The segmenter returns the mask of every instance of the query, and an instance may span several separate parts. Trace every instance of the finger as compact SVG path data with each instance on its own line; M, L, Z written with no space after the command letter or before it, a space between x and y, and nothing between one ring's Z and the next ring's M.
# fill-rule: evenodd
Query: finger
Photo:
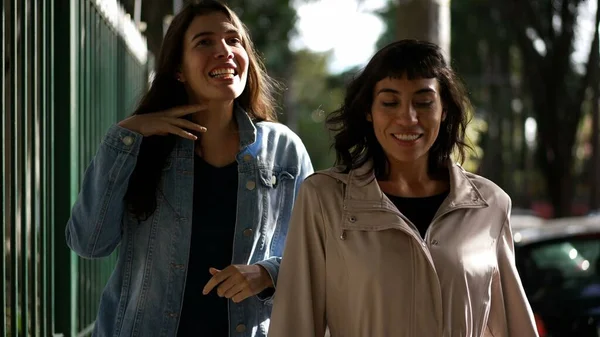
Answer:
M216 274L220 272L221 271L215 268L209 268L209 273L214 276Z
M200 132L206 132L207 130L206 128L200 125L188 120L180 118L169 117L168 120L171 124L175 125L181 128Z
M226 280L221 283L217 288L217 293L220 297L224 297L226 293L235 287L240 284L242 284L242 289L243 287L243 277L235 277L238 275L232 275ZM235 295L239 290L232 294Z
M170 124L168 124L167 129L168 132L172 134L177 135L184 138L192 140L197 140L197 136L194 135L189 132Z
M233 296L231 299L234 303L239 303L252 296L253 296L249 288L245 288L240 292Z
M205 295L211 292L215 286L216 286L228 278L231 274L231 269L227 268L226 269L214 275L207 283L203 289L203 294Z
M240 283L235 283L232 287L225 291L222 297L224 297L230 299L232 298L239 293L243 291L246 287L246 286L245 282L238 282Z
M202 111L206 109L206 105L197 104L195 105L190 105L178 106L165 111L165 116L172 117L177 117L175 118L181 117L197 112Z

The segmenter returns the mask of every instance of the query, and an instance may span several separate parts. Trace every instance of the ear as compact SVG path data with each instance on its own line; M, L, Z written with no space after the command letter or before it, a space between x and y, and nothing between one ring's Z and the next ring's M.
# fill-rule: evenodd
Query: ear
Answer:
M373 122L372 116L371 112L368 112L366 115L366 120L370 122Z
M181 68L179 68L175 75L176 80L180 82L185 83L186 81L185 77L182 71L181 72Z
M445 107L442 112L442 121L445 121L447 116L447 110Z

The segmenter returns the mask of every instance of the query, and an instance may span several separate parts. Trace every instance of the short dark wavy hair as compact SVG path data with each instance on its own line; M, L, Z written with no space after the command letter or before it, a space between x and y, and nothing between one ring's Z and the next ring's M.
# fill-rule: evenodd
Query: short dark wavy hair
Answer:
M431 175L441 173L446 166L451 155L455 150L460 162L464 161L469 146L465 141L465 133L468 122L468 114L471 108L471 104L464 86L456 74L445 61L442 51L437 45L429 42L407 39L391 43L377 52L366 66L348 85L342 107L328 115L326 123L329 129L335 133L333 146L336 152L336 164L344 166L346 172L363 165L373 159L375 174L379 178L388 176L388 160L375 135L372 123L367 120L367 116L370 112L374 98L374 90L376 83L385 78L400 78L406 75L409 79L422 78L436 78L439 83L441 99L447 116L441 124L438 136L429 152L428 169Z

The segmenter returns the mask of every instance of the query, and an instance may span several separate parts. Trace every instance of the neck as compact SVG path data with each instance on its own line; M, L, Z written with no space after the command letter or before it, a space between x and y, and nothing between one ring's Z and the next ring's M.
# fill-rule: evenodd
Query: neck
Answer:
M408 197L422 197L435 195L445 192L449 187L449 181L434 179L430 174L428 168L428 156L424 156L413 162L404 162L390 161L389 172L388 177L384 180L379 181L380 186L384 192L392 195Z
M205 159L204 160L214 166L219 167L229 164L235 160L235 157L239 150L239 135L236 121L233 114L234 106L233 101L223 102L211 101L207 103L207 110L196 113L191 116L192 120L202 126L206 127L207 131L201 134L196 144L196 153Z
M212 138L213 137L220 138L229 134L237 128L233 114L233 109L234 105L233 101L223 102L217 102L213 101L208 103L207 110L196 113L192 115L192 121L207 128L207 132L203 136Z

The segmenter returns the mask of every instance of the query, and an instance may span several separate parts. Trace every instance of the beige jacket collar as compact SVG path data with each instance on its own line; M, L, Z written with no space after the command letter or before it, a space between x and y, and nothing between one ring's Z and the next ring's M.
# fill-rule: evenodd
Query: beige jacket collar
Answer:
M333 168L329 170L321 172L334 178L346 184L346 188L344 198L344 209L373 209L388 210L397 213L397 209L380 188L374 174L372 160L362 166L352 170L348 173L343 173L340 167ZM449 163L448 167L450 178L450 193L437 212L434 219L456 209L465 208L483 208L489 206L487 202L468 175L468 174L459 164Z

